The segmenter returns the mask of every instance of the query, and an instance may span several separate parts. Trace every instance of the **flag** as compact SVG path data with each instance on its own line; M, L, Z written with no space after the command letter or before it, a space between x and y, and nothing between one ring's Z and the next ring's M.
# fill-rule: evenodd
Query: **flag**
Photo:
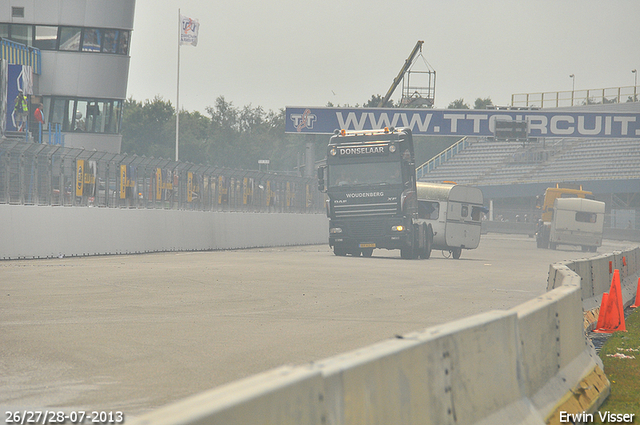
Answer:
M192 19L186 16L180 15L181 26L180 29L180 45L189 44L195 46L197 46L199 26L199 21L196 19Z

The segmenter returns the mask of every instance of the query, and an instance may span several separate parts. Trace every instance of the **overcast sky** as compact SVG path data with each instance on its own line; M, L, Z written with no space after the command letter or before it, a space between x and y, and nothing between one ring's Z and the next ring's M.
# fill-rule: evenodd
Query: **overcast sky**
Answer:
M287 106L324 106L329 102L342 105L362 104L375 94L385 94L418 40L424 40L422 55L436 72L435 107L443 108L460 97L472 106L476 98L490 97L495 105L509 105L512 94L572 90L572 80L568 75L575 74L575 90L628 86L635 84L632 69L640 69L640 0L493 0L386 0L309 0L237 0L226 2L203 0L136 0L136 5L127 96L140 101L159 95L175 105L176 95L178 12L200 21L198 46L181 46L180 87L180 106L187 110L204 112L220 95L237 107L250 105L276 111ZM415 69L427 69L421 58ZM401 90L399 86L392 99L399 100Z

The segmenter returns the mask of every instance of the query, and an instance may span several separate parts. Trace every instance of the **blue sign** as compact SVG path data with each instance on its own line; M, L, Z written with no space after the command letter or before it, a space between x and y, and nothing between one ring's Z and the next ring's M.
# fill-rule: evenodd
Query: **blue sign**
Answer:
M544 137L555 138L559 137L574 138L640 138L640 113L599 112L578 112L531 110L464 110L442 109L396 109L366 108L286 107L286 133L332 134L336 129L355 130L363 130L380 129L386 127L409 127L414 134L425 135L461 136L494 137L496 120L524 121L528 123L529 137L536 138Z

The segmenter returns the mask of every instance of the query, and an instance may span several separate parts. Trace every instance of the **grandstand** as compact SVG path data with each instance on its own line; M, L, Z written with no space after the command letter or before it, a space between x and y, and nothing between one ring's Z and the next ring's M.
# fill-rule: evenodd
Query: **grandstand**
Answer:
M525 141L500 141L489 138L476 138L466 137L418 168L418 180L432 182L453 181L459 184L466 184L482 188L486 200L498 200L499 204L508 210L529 209L534 208L536 196L543 194L545 189L558 183L576 183L593 192L598 200L606 201L608 214L615 209L636 210L640 219L640 139L544 139ZM636 102L631 105L619 105L627 111L632 107L640 112L640 103Z
M459 183L479 186L520 184L525 183L557 183L555 182L640 178L640 141L636 139L593 140L589 139L565 139L538 141L528 143L479 139L474 141L468 142L468 146L430 171L420 175L420 180L434 182L449 180Z

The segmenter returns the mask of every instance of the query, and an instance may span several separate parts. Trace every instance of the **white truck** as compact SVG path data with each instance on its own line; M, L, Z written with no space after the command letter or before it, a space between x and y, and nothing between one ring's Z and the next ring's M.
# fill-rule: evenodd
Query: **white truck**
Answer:
M587 251L596 252L597 247L601 246L604 225L605 203L591 199L579 198L557 198L554 203L553 214L550 227L549 242L549 248L556 249L557 245L574 245L581 246L583 251Z
M483 195L480 189L469 186L459 185L452 183L439 183L417 182L418 219L433 228L433 239L432 248L450 252L454 259L460 259L462 249L475 249L479 244L481 232L481 224L482 214L487 211L483 205Z

